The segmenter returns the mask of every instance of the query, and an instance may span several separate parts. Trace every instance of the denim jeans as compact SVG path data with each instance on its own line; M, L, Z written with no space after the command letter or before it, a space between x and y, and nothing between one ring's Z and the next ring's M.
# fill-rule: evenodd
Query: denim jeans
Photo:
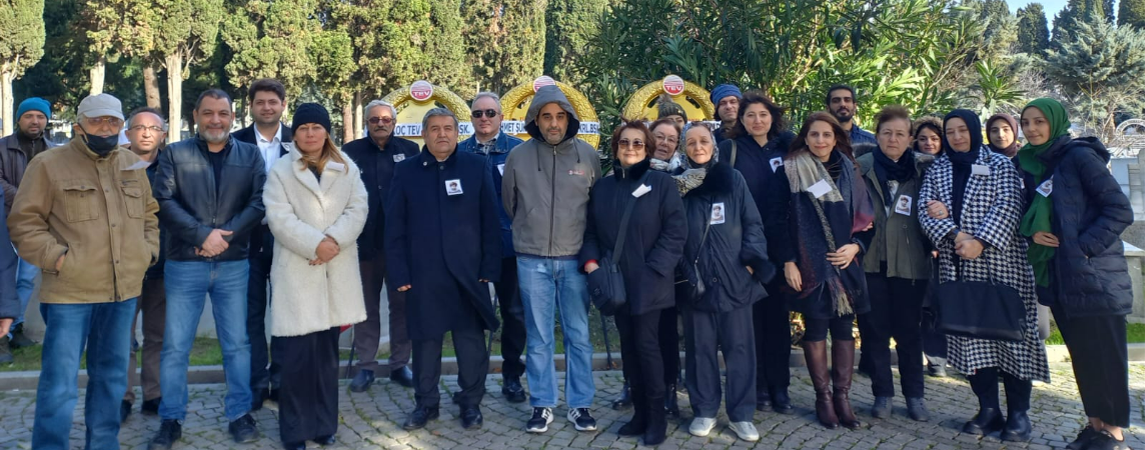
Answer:
M577 261L518 256L517 261L520 293L524 309L527 340L526 372L530 395L530 404L534 407L556 407L558 398L557 374L553 357L555 350L554 323L556 312L560 312L566 360L566 400L570 408L590 408L596 391L591 367L593 349L590 338L588 324L589 300L585 275L580 272Z
M124 302L84 304L40 304L40 310L46 324L42 353L42 365L37 390L32 441L32 447L36 449L69 449L69 438L75 406L78 399L77 377L85 347L88 378L85 397L86 449L119 449L119 405L127 385L127 368L130 344L130 328L137 299L131 299Z
M36 276L40 274L41 270L22 258L18 258L16 288L18 297L21 305L19 315L15 317L11 327L14 327L24 322L24 317L26 313L27 307L34 289Z
M188 399L187 374L190 353L207 295L210 295L218 340L222 350L227 389L225 400L225 414L229 422L237 420L250 411L252 400L250 387L251 351L246 329L249 262L245 259L238 261L215 262L207 261L166 261L164 272L167 302L167 319L160 365L160 383L162 398L159 414L162 419L185 420Z

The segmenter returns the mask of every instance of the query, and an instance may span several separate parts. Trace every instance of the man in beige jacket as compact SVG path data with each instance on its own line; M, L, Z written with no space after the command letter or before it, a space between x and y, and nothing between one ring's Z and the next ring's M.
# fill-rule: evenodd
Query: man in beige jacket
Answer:
M85 348L88 376L85 421L88 429L86 448L118 449L119 404L126 387L132 316L147 268L157 259L159 251L158 205L152 196L144 163L130 151L118 147L118 135L125 122L120 101L107 93L85 97L79 106L72 142L43 153L29 163L8 219L12 241L20 254L42 270L41 311L47 326L43 344L41 373L38 384L32 446L38 449L67 449L77 395L76 377Z

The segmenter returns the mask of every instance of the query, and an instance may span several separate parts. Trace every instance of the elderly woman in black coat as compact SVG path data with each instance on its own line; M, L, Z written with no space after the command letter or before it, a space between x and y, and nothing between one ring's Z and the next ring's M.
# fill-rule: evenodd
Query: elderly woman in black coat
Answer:
M628 205L634 201L619 254L610 256L618 263L625 284L627 303L616 315L616 324L620 335L624 374L632 382L634 418L619 429L621 435L643 435L644 445L657 445L666 439L664 366L659 345L659 329L662 315L675 303L674 289L675 273L687 234L683 205L674 180L666 173L650 170L650 147L654 141L649 129L640 121L623 122L612 135L612 151L616 158L613 174L599 181L593 188L588 207L588 218L580 258L585 271L590 274L600 268L598 261L611 253L620 236L623 216Z
M852 331L855 315L870 311L866 280L863 274L861 254L870 243L873 214L870 198L852 157L849 136L834 117L824 112L816 112L806 119L777 173L787 189L786 201L772 203L770 213L780 224L777 245L786 246L790 258L782 263L787 287L795 292L790 300L793 309L802 314L806 327L803 343L804 354L816 394L816 412L821 425L836 429L840 424L853 430L861 425L851 407L849 395L854 367L855 343ZM831 350L834 369L829 371L826 340L829 333L832 339Z
M1120 235L1133 220L1133 213L1128 200L1107 167L1111 155L1095 137L1072 139L1069 134L1070 123L1065 110L1055 99L1033 100L1023 111L1020 124L1029 143L1017 152L1025 186L1026 209L1019 232L1032 239L1029 258L1034 270L1039 301L1050 306L1070 355L1088 422L1068 449L1127 449L1122 430L1130 425L1130 411L1125 316L1132 310L1132 290Z
M719 160L739 171L743 177L758 209L763 217L765 234L769 242L776 242L781 224L775 220L779 216L762 213L769 209L768 202L786 204L789 195L785 181L775 175L779 170L795 135L789 131L784 109L758 90L743 94L737 114L738 119L728 135L729 139L719 143ZM772 297L771 301L754 303L753 310L756 356L756 408L761 411L769 407L778 413L794 414L788 393L790 378L789 360L791 353L790 314L782 277L774 277L766 288ZM790 246L768 246L769 258L773 263L791 260Z
M680 268L689 282L683 285L687 291L679 300L685 316L686 378L694 417L688 432L698 436L707 436L715 425L721 397L721 377L718 355L722 350L727 374L726 407L731 429L744 441L758 441L759 435L752 421L755 405L756 357L753 324L753 306L767 295L762 285L773 277L775 270L768 259L763 223L743 175L715 157L714 135L703 123L690 124L685 132L686 159L678 178L680 191L684 198L689 234ZM779 298L764 301L783 301Z
M979 413L962 427L964 433L981 436L999 431L1001 439L1007 441L1029 440L1031 425L1027 415L1033 380L1049 381L1049 372L1044 343L1038 338L1036 298L1033 287L1033 275L1026 256L1026 242L1016 233L1021 219L1021 188L1015 165L1003 155L990 151L983 145L981 124L976 114L967 110L954 110L945 117L943 142L944 152L928 170L919 194L918 207L928 210L918 217L924 231L939 252L939 286L931 286L940 292L953 282L974 282L996 284L1016 290L1022 301L1025 315L1022 341L1015 341L948 335L948 352L951 365L967 377L979 402ZM1005 383L1008 412L1004 417L1000 410L998 388L999 374Z

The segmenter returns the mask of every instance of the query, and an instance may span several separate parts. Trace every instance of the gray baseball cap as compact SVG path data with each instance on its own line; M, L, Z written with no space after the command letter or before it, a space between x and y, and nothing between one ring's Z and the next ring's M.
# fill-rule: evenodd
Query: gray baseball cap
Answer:
M96 95L90 95L86 97L80 102L77 113L78 116L91 118L109 116L124 120L124 116L122 110L122 105L119 99L107 93L103 93Z

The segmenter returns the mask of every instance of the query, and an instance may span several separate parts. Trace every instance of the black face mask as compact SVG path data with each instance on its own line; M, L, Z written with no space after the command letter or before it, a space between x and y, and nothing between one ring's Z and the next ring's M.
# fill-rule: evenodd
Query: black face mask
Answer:
M114 134L106 137L94 135L89 133L84 130L84 134L83 139L86 145L95 153L101 157L105 157L118 146L119 140L118 134Z

